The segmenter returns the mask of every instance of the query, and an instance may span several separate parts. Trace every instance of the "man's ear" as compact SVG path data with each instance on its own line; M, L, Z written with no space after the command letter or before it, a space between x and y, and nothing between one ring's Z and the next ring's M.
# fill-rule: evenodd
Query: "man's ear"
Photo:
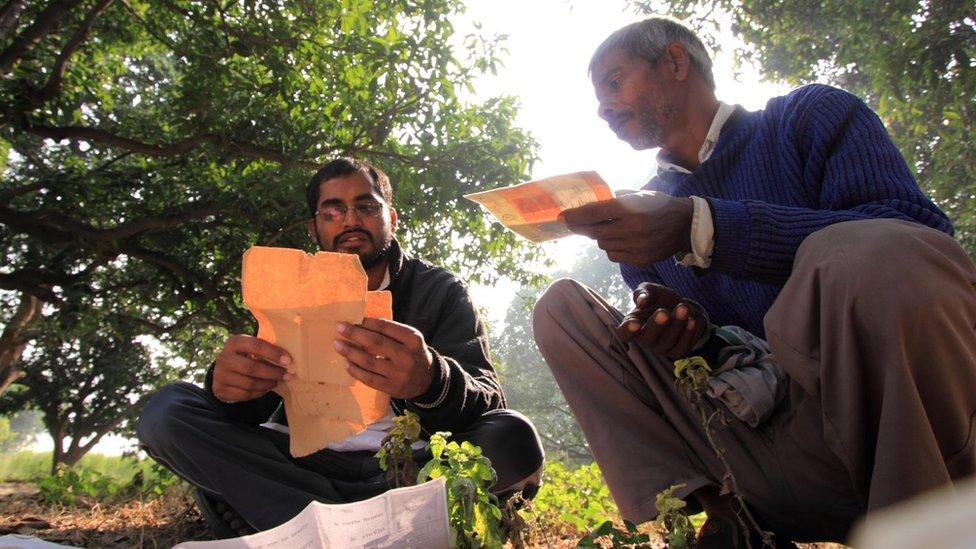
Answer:
M389 208L390 212L391 232L395 232L397 228L398 220L398 216L396 211L392 206Z
M671 61L672 68L674 75L676 81L685 81L688 77L689 70L691 69L690 59L684 46L678 42L671 42L666 49L666 54Z
M308 220L307 225L307 230L309 238L318 245L318 240L316 230L315 217L313 217Z

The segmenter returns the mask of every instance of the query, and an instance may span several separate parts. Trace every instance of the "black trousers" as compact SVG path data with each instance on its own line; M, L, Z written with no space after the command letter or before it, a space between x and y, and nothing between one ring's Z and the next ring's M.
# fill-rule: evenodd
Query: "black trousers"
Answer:
M258 531L273 528L292 518L314 500L327 503L343 503L366 499L391 488L372 451L340 452L326 449L298 459L290 456L288 435L268 428L235 422L226 416L212 395L196 385L181 382L166 386L150 399L137 422L136 431L142 447L154 459L210 496L224 500ZM467 441L480 446L499 476L493 492L500 495L522 489L524 494L533 495L538 487L543 459L543 453L539 437L530 421L518 412L502 409L488 412L466 430L452 435L452 440ZM422 464L431 458L429 450L414 451L414 460Z

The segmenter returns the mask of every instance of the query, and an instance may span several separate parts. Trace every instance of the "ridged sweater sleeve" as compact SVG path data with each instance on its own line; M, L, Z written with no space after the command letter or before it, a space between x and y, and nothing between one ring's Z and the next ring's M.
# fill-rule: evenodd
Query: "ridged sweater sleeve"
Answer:
M437 314L426 337L426 342L433 355L434 382L426 393L406 402L408 408L418 414L425 430L430 433L441 430L457 432L462 431L489 410L504 407L505 403L500 385L489 358L488 341L484 326L472 301L467 286L456 279L449 282Z
M781 130L771 136L762 152L750 160L750 176L774 180L784 175L775 172L786 166L792 179L776 183L784 193L793 192L811 196L811 207L789 206L762 200L735 200L708 197L715 225L715 246L710 270L722 272L736 278L781 285L789 276L797 248L809 234L834 223L868 218L892 218L918 222L950 234L953 229L948 219L920 190L900 153L893 144L879 118L858 98L842 90L825 86L813 85L795 91L784 100ZM761 158L765 154L782 156L778 158Z
M645 267L627 264L620 264L620 270L623 278L626 284L633 290L640 284L644 282L649 282L666 285L666 283L658 273L653 265Z

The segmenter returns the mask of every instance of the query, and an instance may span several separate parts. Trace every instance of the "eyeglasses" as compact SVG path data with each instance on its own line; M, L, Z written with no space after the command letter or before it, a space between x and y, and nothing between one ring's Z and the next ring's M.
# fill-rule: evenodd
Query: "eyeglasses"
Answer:
M333 222L345 219L347 214L350 209L354 209L358 217L363 218L369 218L378 216L383 210L384 204L376 202L364 202L355 204L351 208L345 205L337 204L326 205L322 207L316 212L316 216L320 217L324 222Z

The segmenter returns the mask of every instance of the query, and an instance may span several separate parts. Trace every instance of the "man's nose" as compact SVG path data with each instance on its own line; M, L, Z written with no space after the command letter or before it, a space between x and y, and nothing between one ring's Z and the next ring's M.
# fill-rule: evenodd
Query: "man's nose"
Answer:
M360 226L362 218L358 211L355 207L348 207L343 217L343 225L346 227L351 227Z
M605 102L602 101L598 103L597 111L598 117L599 117L607 122L614 112L612 106Z

